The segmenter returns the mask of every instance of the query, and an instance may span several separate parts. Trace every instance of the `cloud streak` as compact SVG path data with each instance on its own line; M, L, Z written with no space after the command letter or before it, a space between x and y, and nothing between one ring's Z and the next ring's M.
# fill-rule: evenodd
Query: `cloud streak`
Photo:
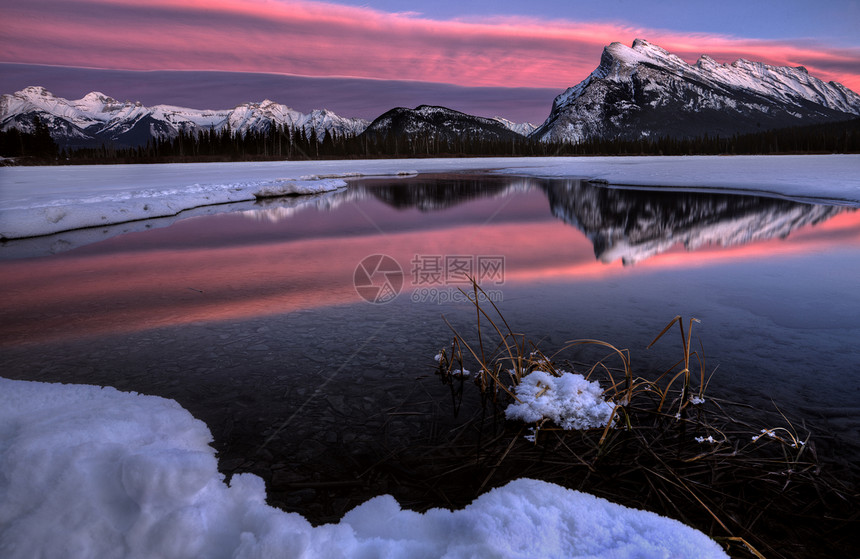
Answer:
M0 49L2 61L129 70L206 70L406 80L486 87L529 87L562 89L579 83L597 64L602 48L611 41L631 42L636 37L646 38L691 62L706 53L722 63L744 58L780 65L805 65L816 77L840 82L853 89L860 90L860 49L838 48L808 41L796 42L750 39L639 28L621 23L586 23L518 17L495 17L483 19L434 20L415 14L391 14L367 8L319 2L268 0L167 1L163 0L32 0L4 7L5 22L0 33Z

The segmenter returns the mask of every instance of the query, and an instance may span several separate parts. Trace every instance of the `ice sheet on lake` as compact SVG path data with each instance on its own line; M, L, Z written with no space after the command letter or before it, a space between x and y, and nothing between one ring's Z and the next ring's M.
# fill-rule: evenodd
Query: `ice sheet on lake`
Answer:
M0 206L0 238L13 239L31 237L66 231L176 215L183 211L194 208L283 196L316 194L346 187L346 183L339 179L297 180L277 178L271 180L240 182L199 183L166 187L157 187L138 190L120 190L81 197L74 196L72 192L65 193L65 197L38 201L16 200Z
M227 213L237 213L254 219L274 221L275 217L283 219L308 209L326 210L337 206L349 196L344 188L339 190L299 196L268 198L256 200L197 207L184 211L179 215L175 215L58 232L53 234L18 239L12 242L0 244L0 261L7 260L53 255L125 234L168 227L183 219Z
M860 155L809 156L651 157L496 158L401 160L355 160L288 162L91 166L69 167L0 167L0 238L13 239L176 214L190 208L295 193L312 193L341 187L345 184L340 177L375 176L484 170L538 177L568 177L602 181L611 185L755 192L801 200L826 201L860 206Z
M803 155L799 156L699 156L559 158L555 160L544 160L540 166L525 165L506 169L509 173L527 173L533 176L552 177L580 177L603 182L610 186L660 188L676 190L751 193L781 197L803 202L860 205L860 155Z
M673 520L543 482L521 479L485 494L462 510L433 509L422 514L402 509L391 496L377 496L347 513L340 523L314 527L301 516L267 506L263 479L251 474L235 474L228 485L218 471L209 428L172 400L94 386L0 380L0 555L9 559L40 557L82 558L86 557L235 558L246 559L372 557L401 558L496 558L655 557L697 558L726 557L717 544L698 531Z

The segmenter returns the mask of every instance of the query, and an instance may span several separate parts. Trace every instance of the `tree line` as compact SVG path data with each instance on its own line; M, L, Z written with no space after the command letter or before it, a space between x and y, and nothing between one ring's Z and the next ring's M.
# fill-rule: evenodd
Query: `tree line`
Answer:
M236 132L227 127L221 130L180 131L174 138L151 138L145 145L126 147L107 142L98 147L61 147L51 137L48 127L36 117L33 132L21 132L13 127L0 133L0 156L15 164L77 164L215 161L302 160L327 159L424 157L511 156L634 155L756 155L806 153L860 153L860 120L795 127L727 137L704 135L695 138L645 137L637 139L595 138L576 143L541 142L524 137L507 140L490 140L477 135L443 135L428 133L407 135L381 134L337 135L326 132L320 138L315 130L291 129L284 126L271 127L268 131Z
M5 131L0 132L0 157L9 158L16 158L41 162L50 162L56 160L59 154L59 149L57 144L50 135L49 127L36 116L33 123L33 132L28 133L22 132L13 127Z

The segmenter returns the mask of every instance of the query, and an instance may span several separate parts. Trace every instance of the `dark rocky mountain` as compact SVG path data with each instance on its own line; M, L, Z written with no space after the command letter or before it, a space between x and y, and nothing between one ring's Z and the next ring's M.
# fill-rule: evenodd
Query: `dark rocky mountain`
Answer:
M692 138L706 134L725 136L771 129L855 118L860 112L860 96L838 83L826 83L810 75L805 68L777 67L741 59L731 64L721 64L704 55L693 65L653 44L638 38L630 48L617 42L605 47L598 67L581 83L565 91L555 99L549 117L531 136L537 140L574 143L589 139L638 139L644 137Z
M443 107L423 105L414 109L402 108L395 108L376 118L364 131L362 135L377 141L387 138L405 142L434 144L447 143L453 146L458 143L467 145L478 142L494 142L524 140L523 136L510 128L506 121L475 116Z

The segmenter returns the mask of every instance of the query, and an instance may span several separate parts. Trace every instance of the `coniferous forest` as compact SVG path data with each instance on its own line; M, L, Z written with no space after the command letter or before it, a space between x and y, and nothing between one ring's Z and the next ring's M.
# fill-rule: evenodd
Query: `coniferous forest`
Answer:
M361 134L356 136L332 136L327 131L321 139L313 132L275 127L266 132L235 133L228 128L220 131L208 130L195 133L180 132L176 137L150 140L144 145L129 147L103 144L99 147L61 147L51 138L48 127L37 120L33 133L24 133L12 128L0 133L0 163L22 165L148 163L188 162L389 158L440 157L621 155L760 155L828 153L860 153L860 119L841 122L788 128L727 137L705 135L697 138L686 138L592 139L577 144L541 142L524 137L515 140L491 141L464 136L453 139L442 139L431 134L406 136Z

